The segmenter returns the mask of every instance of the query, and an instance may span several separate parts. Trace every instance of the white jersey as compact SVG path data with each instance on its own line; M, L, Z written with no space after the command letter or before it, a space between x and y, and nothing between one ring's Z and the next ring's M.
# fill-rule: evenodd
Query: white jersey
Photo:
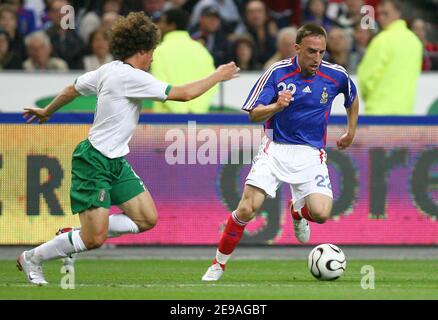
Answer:
M99 69L86 73L78 78L75 84L76 90L82 95L97 95L97 103L94 121L88 137L89 141L96 149L109 158L115 158L123 156L129 153L129 148L128 144L133 135L138 122L143 99L163 101L167 99L167 95L170 90L169 85L156 79L148 73L139 69L133 68L132 66L121 61L114 61L100 67Z

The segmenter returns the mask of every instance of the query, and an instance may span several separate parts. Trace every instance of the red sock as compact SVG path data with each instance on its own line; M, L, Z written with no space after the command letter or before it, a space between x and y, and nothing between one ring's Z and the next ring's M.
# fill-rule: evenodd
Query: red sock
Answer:
M217 263L221 266L222 270L226 271L225 270L226 265L224 264L219 263L215 258L212 263L212 265L216 264Z
M231 254L235 249L241 238L246 225L246 223L242 221L238 221L236 214L231 214L228 219L226 226L219 243L219 248L220 253L227 255Z
M312 217L309 210L308 211L307 205L303 205L305 206L301 208L300 213L299 213L293 209L293 205L291 203L290 207L290 211L292 216L294 220L301 220L301 218L305 218L307 220L311 222L315 222ZM301 216L300 214L301 212Z
M306 205L303 205L305 206L301 209L301 213L302 217L309 221L314 222L315 222L312 216L311 215L311 214Z

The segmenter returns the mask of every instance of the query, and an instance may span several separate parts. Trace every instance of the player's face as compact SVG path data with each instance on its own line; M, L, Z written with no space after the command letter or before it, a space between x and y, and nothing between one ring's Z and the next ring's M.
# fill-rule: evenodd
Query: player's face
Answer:
M149 71L149 70L151 66L152 61L153 63L153 55L154 49L151 50L146 52L145 52L141 55L142 61L142 69L145 71Z
M322 36L310 36L303 38L300 44L296 44L295 47L298 57L299 62L302 72L306 75L314 75L317 71L322 61L324 54L326 50L326 39Z

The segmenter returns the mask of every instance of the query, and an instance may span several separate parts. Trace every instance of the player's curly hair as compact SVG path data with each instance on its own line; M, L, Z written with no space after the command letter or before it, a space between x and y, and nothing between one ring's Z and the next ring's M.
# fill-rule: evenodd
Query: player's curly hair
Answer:
M115 59L122 61L141 51L149 51L155 48L160 41L161 33L157 26L142 12L131 12L128 16L119 18L111 29L110 34L110 50Z

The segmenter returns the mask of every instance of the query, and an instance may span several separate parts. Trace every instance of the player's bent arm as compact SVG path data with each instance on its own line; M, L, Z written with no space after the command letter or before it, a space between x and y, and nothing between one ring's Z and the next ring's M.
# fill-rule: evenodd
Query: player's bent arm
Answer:
M179 86L172 87L168 95L167 100L180 101L189 101L194 99L206 92L218 83L224 81L237 77L240 69L232 62L227 64L219 66L214 72L205 78L191 83Z
M59 109L72 101L81 94L76 90L74 85L71 85L67 87L62 91L56 97L45 109L47 115L50 116L54 113Z
M358 96L356 96L351 106L351 107L346 109L348 121L347 135L352 136L350 137L354 138L356 131L358 119L359 107L359 101Z
M349 147L353 142L356 131L358 117L359 103L357 95L356 97L352 104L349 108L346 109L347 113L348 122L348 126L346 132L338 139L337 143L337 147L339 150L343 150Z
M25 112L24 113L24 117L28 119L27 122L28 124L37 118L39 119L39 123L43 123L47 121L51 116L55 112L63 106L69 103L81 94L75 89L74 85L70 85L61 91L49 105L42 109L38 108L24 108Z
M272 104L266 106L264 105L259 105L253 109L249 112L249 117L251 122L264 122L268 120L279 111L283 110L283 108L279 108L279 107L276 102Z
M251 122L263 122L269 119L277 113L282 111L286 107L288 107L292 99L292 93L289 89L278 93L278 98L276 102L265 106L261 104L257 106L249 112L249 117Z

